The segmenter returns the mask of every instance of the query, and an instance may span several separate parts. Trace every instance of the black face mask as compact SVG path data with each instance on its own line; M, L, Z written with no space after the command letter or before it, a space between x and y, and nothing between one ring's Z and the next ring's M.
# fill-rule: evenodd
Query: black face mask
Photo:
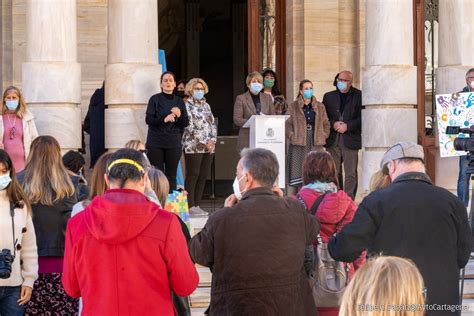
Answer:
M184 98L185 96L185 92L183 91L176 91L175 94L176 95L181 98Z

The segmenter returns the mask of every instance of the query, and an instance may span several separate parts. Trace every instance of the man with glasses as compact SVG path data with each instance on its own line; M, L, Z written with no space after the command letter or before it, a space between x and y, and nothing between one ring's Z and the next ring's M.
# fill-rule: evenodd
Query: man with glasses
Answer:
M342 179L342 164L344 168L344 182L343 187L345 192L354 199L356 195L358 177L357 173L358 159L358 152L361 147L361 120L362 96L361 91L352 86L353 80L353 74L349 71L342 71L336 77L334 83L336 90L329 92L324 95L323 100L330 123L331 128L330 133L325 146L332 156L336 164L339 179Z
M471 234L468 222L466 209L458 198L444 188L433 185L425 172L423 147L413 142L399 142L387 150L382 159L381 168L390 178L391 184L386 188L372 192L360 204L352 222L344 227L328 244L329 253L336 261L353 262L365 249L369 255L382 255L404 257L412 260L420 270L427 288L427 304L448 305L452 306L459 303L459 272L468 262L471 249ZM428 311L425 315L456 315L443 311Z
M465 196L465 186L470 187L470 178L466 176L467 166L468 168L468 164L467 155L462 155L464 156L460 156L459 163L459 172L457 186L457 193L458 197L462 200L465 206L467 207L469 203L469 192ZM472 68L467 71L466 76L466 85L461 92L474 92L474 68ZM468 122L472 125L474 122Z

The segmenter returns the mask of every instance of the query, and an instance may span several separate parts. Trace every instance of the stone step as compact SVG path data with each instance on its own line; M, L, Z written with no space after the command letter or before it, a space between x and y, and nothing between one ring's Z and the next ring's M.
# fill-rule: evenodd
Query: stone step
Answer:
M465 298L469 298L474 297L474 279L465 279L464 286L464 296ZM461 285L461 280L460 282L460 287Z
M190 297L190 306L193 308L206 308L209 306L210 300L210 287L198 287Z
M211 285L212 278L212 274L209 268L196 265L196 268L198 272L199 276L199 287L210 287Z
M474 314L474 299L472 298L470 299L464 299L462 303L462 304L465 309L461 312L461 316L473 316Z
M205 308L191 308L191 316L202 316L206 315L203 313L206 311L207 307Z

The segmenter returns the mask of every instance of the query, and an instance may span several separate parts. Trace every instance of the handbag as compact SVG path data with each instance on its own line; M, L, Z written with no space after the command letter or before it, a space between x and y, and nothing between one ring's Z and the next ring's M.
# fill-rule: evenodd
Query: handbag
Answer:
M187 226L188 230L190 230L190 226L189 211L188 205L187 192L183 190L175 190L168 195L165 203L164 210L177 214Z
M317 307L338 307L344 291L348 284L349 278L349 266L343 262L336 261L330 256L327 243L324 243L319 233L317 237L318 244L313 255L314 263L311 267L306 267L306 265L310 265L310 251L306 250L305 253L305 267L308 273L309 283L312 290L313 298ZM315 201L310 210L311 214L315 217L319 207L325 196L328 192L324 192ZM306 205L299 194L297 196L300 201ZM337 233L342 221L335 228Z

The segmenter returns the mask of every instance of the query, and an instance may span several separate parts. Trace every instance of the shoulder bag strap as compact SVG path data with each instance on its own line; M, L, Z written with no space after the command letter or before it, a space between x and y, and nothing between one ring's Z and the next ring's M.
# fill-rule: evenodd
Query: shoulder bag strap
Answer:
M325 192L321 194L320 195L313 204L310 210L311 214L314 215L316 214L319 207L324 198L329 192Z
M12 232L13 250L13 256L16 257L16 247L17 241L15 237L15 232L14 219L15 211L14 213L15 205L13 202L10 202L10 212L12 223Z

